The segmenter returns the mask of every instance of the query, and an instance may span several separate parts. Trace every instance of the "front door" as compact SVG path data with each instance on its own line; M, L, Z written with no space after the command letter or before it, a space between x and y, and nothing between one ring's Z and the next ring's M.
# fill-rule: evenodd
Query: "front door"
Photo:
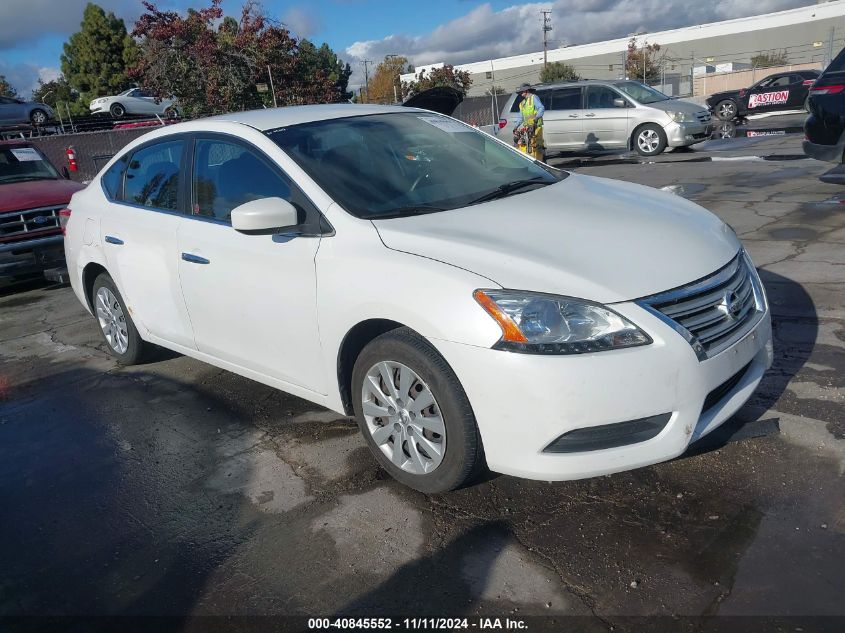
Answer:
M116 283L134 320L157 337L179 345L194 348L193 336L178 278L176 232L181 216L180 182L187 140L177 139L140 146L127 160L116 163L106 176L112 189L109 193L111 200L101 219L101 237L109 271ZM115 183L123 177L123 186Z
M601 85L588 85L585 92L585 110L582 126L583 141L588 149L602 149L614 147L626 147L628 142L628 108L624 106L620 107L614 104L615 100L623 98L620 94L609 87ZM622 99L626 104L628 100Z
M231 227L231 209L252 200L268 197L286 198L304 214L316 213L310 202L274 163L253 146L230 137L209 136L195 139L193 151L191 216L183 218L178 228L179 272L198 350L240 367L320 393L326 393L326 381L320 361L320 345L317 325L315 259L321 238L292 235L246 235Z
M756 88L752 90L748 96L748 107L749 113L763 112L788 109L787 104L789 100L791 92L790 81L790 75L779 75L763 81Z

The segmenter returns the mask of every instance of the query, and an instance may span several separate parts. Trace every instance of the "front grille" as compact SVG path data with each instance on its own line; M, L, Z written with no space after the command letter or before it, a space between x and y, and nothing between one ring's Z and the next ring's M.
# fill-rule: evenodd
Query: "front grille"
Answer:
M711 112L704 110L702 111L696 112L696 116L700 123L706 123L710 122L711 118Z
M5 243L60 233L59 212L63 207L57 206L33 209L0 215L0 241Z
M724 267L702 279L676 289L641 299L638 303L669 324L686 338L696 352L700 360L712 357L736 342L756 325L765 309L762 289L756 274L744 253L740 253Z

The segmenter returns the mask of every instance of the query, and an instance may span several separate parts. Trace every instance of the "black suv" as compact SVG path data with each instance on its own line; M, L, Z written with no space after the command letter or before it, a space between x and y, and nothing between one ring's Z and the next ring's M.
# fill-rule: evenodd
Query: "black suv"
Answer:
M738 90L715 93L705 101L715 116L721 120L728 121L758 113L806 108L806 102L810 88L820 75L818 70L798 70L769 75L750 87Z
M840 163L845 161L845 79L845 49L843 49L824 71L812 87L808 101L809 116L804 124L805 136L803 147L806 156L820 160Z

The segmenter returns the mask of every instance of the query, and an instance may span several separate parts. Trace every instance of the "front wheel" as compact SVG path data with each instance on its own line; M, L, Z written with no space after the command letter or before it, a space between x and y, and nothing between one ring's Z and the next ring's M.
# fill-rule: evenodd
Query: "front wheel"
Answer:
M732 100L723 100L718 102L715 108L715 114L720 120L727 121L732 121L737 115L737 106Z
M354 406L358 424L371 451L381 466L398 481L419 491L430 494L448 491L462 486L474 479L484 467L483 450L472 410L458 378L443 358L426 340L407 328L401 328L379 336L364 348L355 363L352 379Z
M145 354L148 346L141 338L126 306L110 275L103 273L95 279L92 290L91 303L102 334L110 352L120 364L126 365L138 364Z
M43 125L47 122L48 118L46 112L40 109L34 109L30 114L30 119L31 123L35 126L39 126Z
M634 136L634 147L639 154L645 156L654 156L663 152L667 145L667 139L664 131L659 125L653 124L647 124L637 129Z
M126 112L125 108L120 103L116 103L111 105L110 110L110 114L115 118L119 118L123 117Z

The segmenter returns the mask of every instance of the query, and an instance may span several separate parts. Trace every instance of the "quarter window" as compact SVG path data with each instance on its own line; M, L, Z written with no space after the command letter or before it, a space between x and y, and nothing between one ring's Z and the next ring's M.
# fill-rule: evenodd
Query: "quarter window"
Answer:
M103 175L101 179L102 185L111 200L119 197L122 180L125 169L128 162L129 154L125 154L108 169Z
M198 140L195 145L195 151L192 196L192 214L227 221L231 220L231 212L235 207L253 200L270 197L275 197L291 200L291 186L262 159L241 144L218 140Z
M152 208L167 210L178 210L178 198L181 160L185 142L182 139L150 145L137 151L132 155L126 170L123 199L126 202Z

